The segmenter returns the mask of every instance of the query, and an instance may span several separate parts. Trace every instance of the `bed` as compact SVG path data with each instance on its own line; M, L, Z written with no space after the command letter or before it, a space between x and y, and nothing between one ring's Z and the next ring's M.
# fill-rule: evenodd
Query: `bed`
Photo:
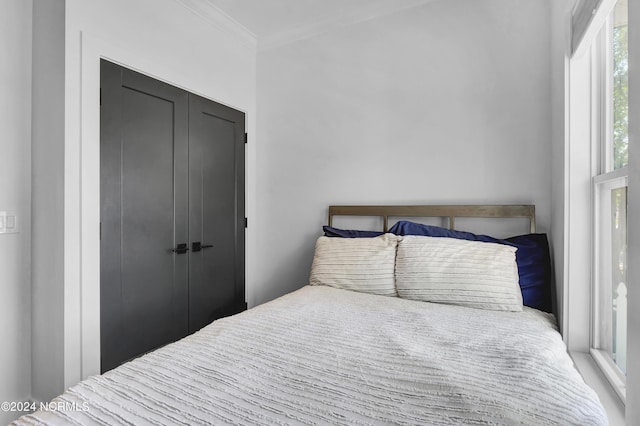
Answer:
M418 299L440 297L440 291L415 290L416 277L443 263L439 257L434 264L414 263L411 250L435 244L437 253L452 249L445 244L457 244L474 249L481 267L486 263L482 250L499 250L500 257L492 252L491 265L516 253L514 248L493 247L494 242L450 241L454 238L387 234L387 217L411 217L407 210L386 212L387 206L382 210L367 207L363 213L384 216L383 233L357 238L319 237L308 286L242 313L216 321L192 335L125 364L102 375L90 377L67 390L44 409L16 420L15 425L92 424L140 425L185 424L520 424L607 425L607 417L594 391L587 386L572 364L551 313L523 305L513 308L518 296L488 300L472 297L432 302ZM484 215L485 209L460 210L458 205L452 210L420 210L420 214L455 218L456 214ZM490 217L522 213L523 209L506 209L490 209ZM361 210L331 209L331 215L348 214ZM390 269L395 294L388 285ZM357 262L367 267L351 268Z

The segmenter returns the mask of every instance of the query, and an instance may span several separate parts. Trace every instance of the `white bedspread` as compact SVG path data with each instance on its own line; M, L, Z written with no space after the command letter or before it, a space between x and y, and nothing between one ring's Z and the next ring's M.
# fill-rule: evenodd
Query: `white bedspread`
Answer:
M551 316L525 307L524 312L498 312L357 293L320 286L305 288L233 317L219 320L193 335L104 374L76 384L54 401L78 408L70 411L40 411L17 420L17 425L40 424L249 424L521 424L600 425L608 423L600 401L574 368Z

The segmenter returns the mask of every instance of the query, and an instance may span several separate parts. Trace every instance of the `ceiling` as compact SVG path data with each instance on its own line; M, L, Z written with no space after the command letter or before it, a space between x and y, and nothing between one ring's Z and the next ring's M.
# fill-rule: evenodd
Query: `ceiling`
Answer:
M426 3L432 0L205 0L213 7L244 27L255 36L260 49L271 48L328 31L334 28L344 26L400 11Z

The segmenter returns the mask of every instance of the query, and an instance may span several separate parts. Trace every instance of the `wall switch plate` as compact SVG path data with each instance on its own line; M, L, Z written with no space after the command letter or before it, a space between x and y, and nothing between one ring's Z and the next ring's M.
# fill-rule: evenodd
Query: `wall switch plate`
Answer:
M0 211L0 234L4 234L17 233L19 232L18 225L18 219L17 214L5 211Z

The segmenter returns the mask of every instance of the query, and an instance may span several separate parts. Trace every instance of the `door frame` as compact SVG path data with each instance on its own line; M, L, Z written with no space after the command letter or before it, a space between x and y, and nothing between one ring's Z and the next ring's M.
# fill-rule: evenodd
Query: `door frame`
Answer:
M245 128L252 134L255 129L255 121L248 110L181 83L180 78L171 78L172 70L151 55L132 51L101 39L82 30L80 52L80 71L66 71L65 105L64 228L64 382L65 388L100 372L100 245L99 234L100 212L100 108L100 59L105 59L153 78L207 98L245 113ZM255 145L247 144L245 155L245 215L254 216L255 173L247 172L255 169ZM249 299L248 286L251 245L248 229L245 233L246 260L245 265L245 298ZM80 127L72 126L71 111L80 116ZM75 110L73 101L69 97L79 99L79 111ZM79 85L69 90L75 77L79 78ZM249 107L255 109L255 98Z

